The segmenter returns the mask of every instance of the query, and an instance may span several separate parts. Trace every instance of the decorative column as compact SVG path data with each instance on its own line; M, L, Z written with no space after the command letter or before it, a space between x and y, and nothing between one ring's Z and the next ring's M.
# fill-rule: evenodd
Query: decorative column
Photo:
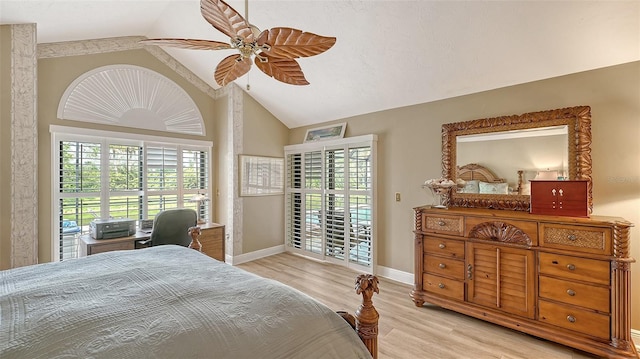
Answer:
M423 230L422 225L422 213L419 207L414 209L414 274L423 273L424 269L423 266L424 262L423 259L423 243L424 237L422 233ZM414 289L412 290L410 295L417 307L421 307L424 305L424 301L416 293L423 290L423 275L414 275Z
M611 263L611 310L612 314L611 323L611 335L612 345L623 352L630 353L634 351L631 336L631 263L635 262L634 258L630 257L630 231L631 223L627 222L615 222L613 229L613 251L614 258Z
M225 174L227 186L226 191L226 228L227 238L225 238L225 245L226 255L230 256L229 263L233 265L233 257L242 254L243 228L243 203L242 199L239 195L239 183L238 179L239 167L239 156L243 151L243 131L244 107L243 98L244 94L241 88L233 83L223 87L221 95L227 95L227 131L226 135L227 149L226 155L219 167L221 171L226 168Z
M11 264L12 268L38 263L38 138L37 115L37 56L36 24L11 25L11 159L11 232L10 236L11 246Z

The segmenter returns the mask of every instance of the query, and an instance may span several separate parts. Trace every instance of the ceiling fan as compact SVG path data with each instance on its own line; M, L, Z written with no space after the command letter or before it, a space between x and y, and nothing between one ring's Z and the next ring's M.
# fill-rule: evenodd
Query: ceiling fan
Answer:
M242 76L250 70L252 56L256 65L261 71L279 81L294 85L309 85L296 58L313 56L325 52L335 44L337 38L320 36L315 34L287 27L277 27L261 32L256 26L252 25L235 10L222 0L201 0L201 12L206 21L221 32L230 37L230 43L226 43L209 40L165 38L141 40L143 44L177 47L185 49L208 50L237 49L240 53L226 57L217 65L214 76L215 80L220 86L224 86Z

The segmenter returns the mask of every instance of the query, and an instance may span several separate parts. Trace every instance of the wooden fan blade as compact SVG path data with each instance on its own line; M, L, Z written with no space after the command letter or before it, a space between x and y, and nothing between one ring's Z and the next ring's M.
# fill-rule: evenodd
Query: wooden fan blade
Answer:
M167 46L185 49L204 50L213 50L230 49L232 48L230 44L216 41L193 39L178 39L161 38L157 39L150 39L138 41L145 45L150 45Z
M326 37L303 31L297 29L282 27L277 27L262 32L257 39L257 44L260 46L266 44L272 48L264 52L273 57L287 58L310 57L321 53L332 47L336 41L336 37Z
M244 58L239 54L229 56L224 59L217 65L214 76L215 80L220 86L224 86L247 73L250 70L251 62L249 58Z
M293 85L308 85L309 83L306 79L297 61L293 59L265 56L269 60L266 62L262 62L257 56L255 59L255 64L261 71L279 81ZM266 54L262 54L263 57Z
M206 21L208 22L217 29L228 36L232 39L239 37L243 38L246 42L250 42L254 41L254 36L248 22L234 9L222 0L201 0L201 12Z

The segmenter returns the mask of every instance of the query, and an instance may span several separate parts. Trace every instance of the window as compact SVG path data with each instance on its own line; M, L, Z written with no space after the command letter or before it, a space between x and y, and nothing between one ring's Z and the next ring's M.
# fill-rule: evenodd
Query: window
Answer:
M373 272L374 259L375 227L373 219L375 211L374 183L375 173L375 149L376 139L373 135L329 141L322 143L310 143L285 147L286 167L286 214L286 246L287 250L349 266L358 267L363 270Z
M89 233L90 222L95 219L126 218L138 220L152 218L160 211L171 208L191 208L199 212L201 218L207 220L210 216L210 201L192 201L193 197L199 194L210 195L210 145L202 140L200 145L185 145L177 143L160 143L154 136L153 141L75 134L53 133L54 157L54 192L55 213L59 214L55 221L54 254L58 261L78 257L79 236ZM115 136L119 134L107 133Z

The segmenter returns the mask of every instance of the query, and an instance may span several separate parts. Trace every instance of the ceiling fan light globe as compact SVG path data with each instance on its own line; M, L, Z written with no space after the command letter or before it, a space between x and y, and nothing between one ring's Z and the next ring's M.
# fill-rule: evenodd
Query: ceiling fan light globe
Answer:
M251 56L254 52L253 48L249 45L245 44L242 44L238 49L243 58L250 58Z

